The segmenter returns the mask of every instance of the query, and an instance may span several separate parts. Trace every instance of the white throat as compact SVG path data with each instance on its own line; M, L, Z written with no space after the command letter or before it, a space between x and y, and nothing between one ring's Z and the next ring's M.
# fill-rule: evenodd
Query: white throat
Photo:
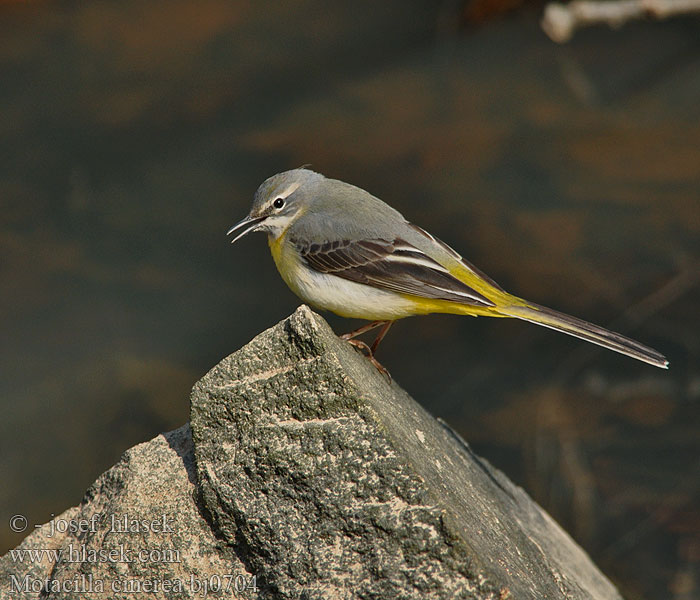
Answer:
M293 214L289 215L269 215L258 228L258 230L267 232L269 236L275 239L279 238L287 229L294 219L296 215Z

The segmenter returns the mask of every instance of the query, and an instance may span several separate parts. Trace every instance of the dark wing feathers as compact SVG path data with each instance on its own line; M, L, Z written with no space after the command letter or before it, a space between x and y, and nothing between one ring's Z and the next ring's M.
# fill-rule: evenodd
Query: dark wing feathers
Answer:
M305 244L296 240L291 240L296 246L308 266L319 272L334 275L348 280L378 288L433 299L439 299L480 306L495 306L492 301L454 277L440 264L404 240L396 239L392 241L374 239L353 241L349 240L329 242L321 244Z

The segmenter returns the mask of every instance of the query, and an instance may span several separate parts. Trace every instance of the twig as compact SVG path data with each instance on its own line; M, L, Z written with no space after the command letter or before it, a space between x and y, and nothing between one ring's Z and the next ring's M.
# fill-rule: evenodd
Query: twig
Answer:
M700 0L574 0L567 4L551 2L545 8L541 25L546 34L554 41L558 43L563 43L570 40L577 28L594 24L604 23L616 29L629 20L650 17L662 19L681 14L700 12Z

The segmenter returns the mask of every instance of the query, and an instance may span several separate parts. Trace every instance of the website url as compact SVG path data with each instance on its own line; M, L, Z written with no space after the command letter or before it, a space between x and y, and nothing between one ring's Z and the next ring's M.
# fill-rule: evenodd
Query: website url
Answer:
M88 548L85 543L78 546L69 543L68 547L57 549L27 549L17 548L10 550L11 560L16 563L41 563L45 561L52 564L60 562L69 563L181 563L180 550L168 547L137 549L126 548L123 544L110 549L102 548Z

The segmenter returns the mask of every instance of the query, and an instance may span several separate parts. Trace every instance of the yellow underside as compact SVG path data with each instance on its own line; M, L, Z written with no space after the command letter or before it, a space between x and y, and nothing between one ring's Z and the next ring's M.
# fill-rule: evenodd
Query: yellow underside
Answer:
M403 316L425 315L435 313L453 314L475 316L481 316L502 317L507 316L499 313L497 307L481 307L443 300L429 299L409 295L401 294L402 297L411 300L414 305L413 311Z

